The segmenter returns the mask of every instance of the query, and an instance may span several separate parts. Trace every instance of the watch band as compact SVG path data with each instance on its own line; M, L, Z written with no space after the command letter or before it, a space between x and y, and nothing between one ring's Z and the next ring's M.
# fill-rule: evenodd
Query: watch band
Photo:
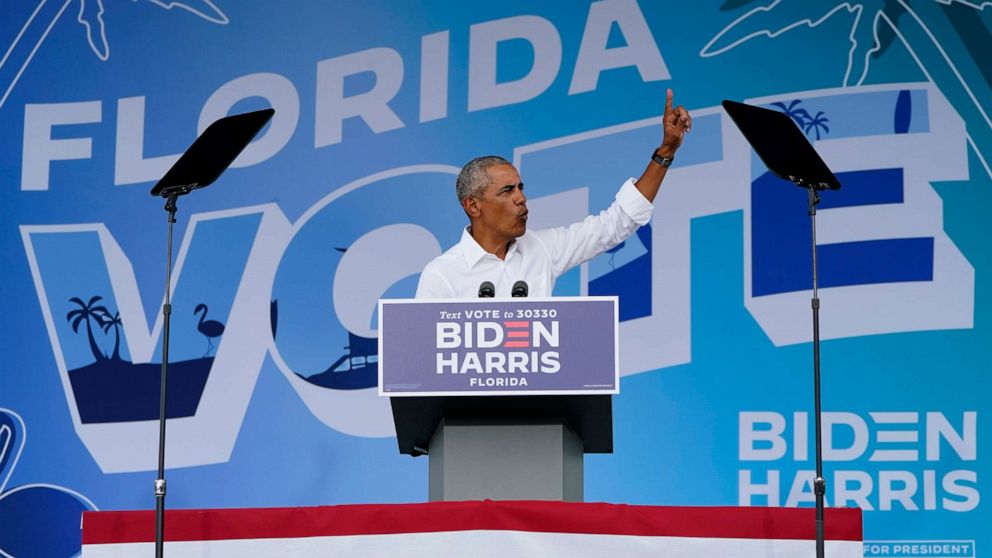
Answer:
M674 161L674 157L669 158L663 157L657 154L657 150L654 150L651 157L652 161L663 167L670 167L673 161Z

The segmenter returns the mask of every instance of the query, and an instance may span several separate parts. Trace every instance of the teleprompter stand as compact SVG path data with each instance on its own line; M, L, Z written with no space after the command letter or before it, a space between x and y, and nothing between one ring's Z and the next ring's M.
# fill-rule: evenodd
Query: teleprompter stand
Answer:
M819 311L820 303L817 292L816 225L816 207L820 200L818 192L839 189L841 185L800 130L788 116L778 111L752 106L724 99L723 107L771 173L808 191L808 213L811 219L812 245L812 287L813 353L816 475L814 480L816 535L816 558L824 558L824 509L825 483L822 466L820 372L819 329Z
M166 277L163 310L163 336L160 393L158 471L154 486L156 502L156 525L155 558L163 558L166 482L164 477L167 404L167 388L169 353L171 308L173 232L178 197L210 185L223 173L270 119L274 113L273 108L259 111L226 117L211 124L193 143L150 192L152 196L161 197L166 200L165 209L168 215Z

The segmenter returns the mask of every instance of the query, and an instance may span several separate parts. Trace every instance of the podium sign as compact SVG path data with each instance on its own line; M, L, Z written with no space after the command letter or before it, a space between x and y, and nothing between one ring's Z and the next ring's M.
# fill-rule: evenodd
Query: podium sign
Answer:
M555 298L391 300L379 300L379 395L388 396L490 395L569 395L614 394L619 392L618 333L618 302L616 297L555 297Z

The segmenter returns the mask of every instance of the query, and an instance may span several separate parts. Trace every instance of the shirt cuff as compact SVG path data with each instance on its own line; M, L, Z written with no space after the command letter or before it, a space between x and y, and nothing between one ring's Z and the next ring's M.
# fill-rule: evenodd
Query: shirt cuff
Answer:
M642 226L648 223L653 213L654 205L646 199L636 187L634 178L629 178L623 185L616 196L616 201L620 207L633 221Z

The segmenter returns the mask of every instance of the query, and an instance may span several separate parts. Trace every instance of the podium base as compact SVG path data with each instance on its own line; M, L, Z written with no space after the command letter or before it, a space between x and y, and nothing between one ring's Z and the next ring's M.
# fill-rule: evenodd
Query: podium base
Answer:
M577 502L583 501L583 442L563 420L504 420L452 419L448 418L441 421L430 442L429 465L429 501L496 500L551 500Z

